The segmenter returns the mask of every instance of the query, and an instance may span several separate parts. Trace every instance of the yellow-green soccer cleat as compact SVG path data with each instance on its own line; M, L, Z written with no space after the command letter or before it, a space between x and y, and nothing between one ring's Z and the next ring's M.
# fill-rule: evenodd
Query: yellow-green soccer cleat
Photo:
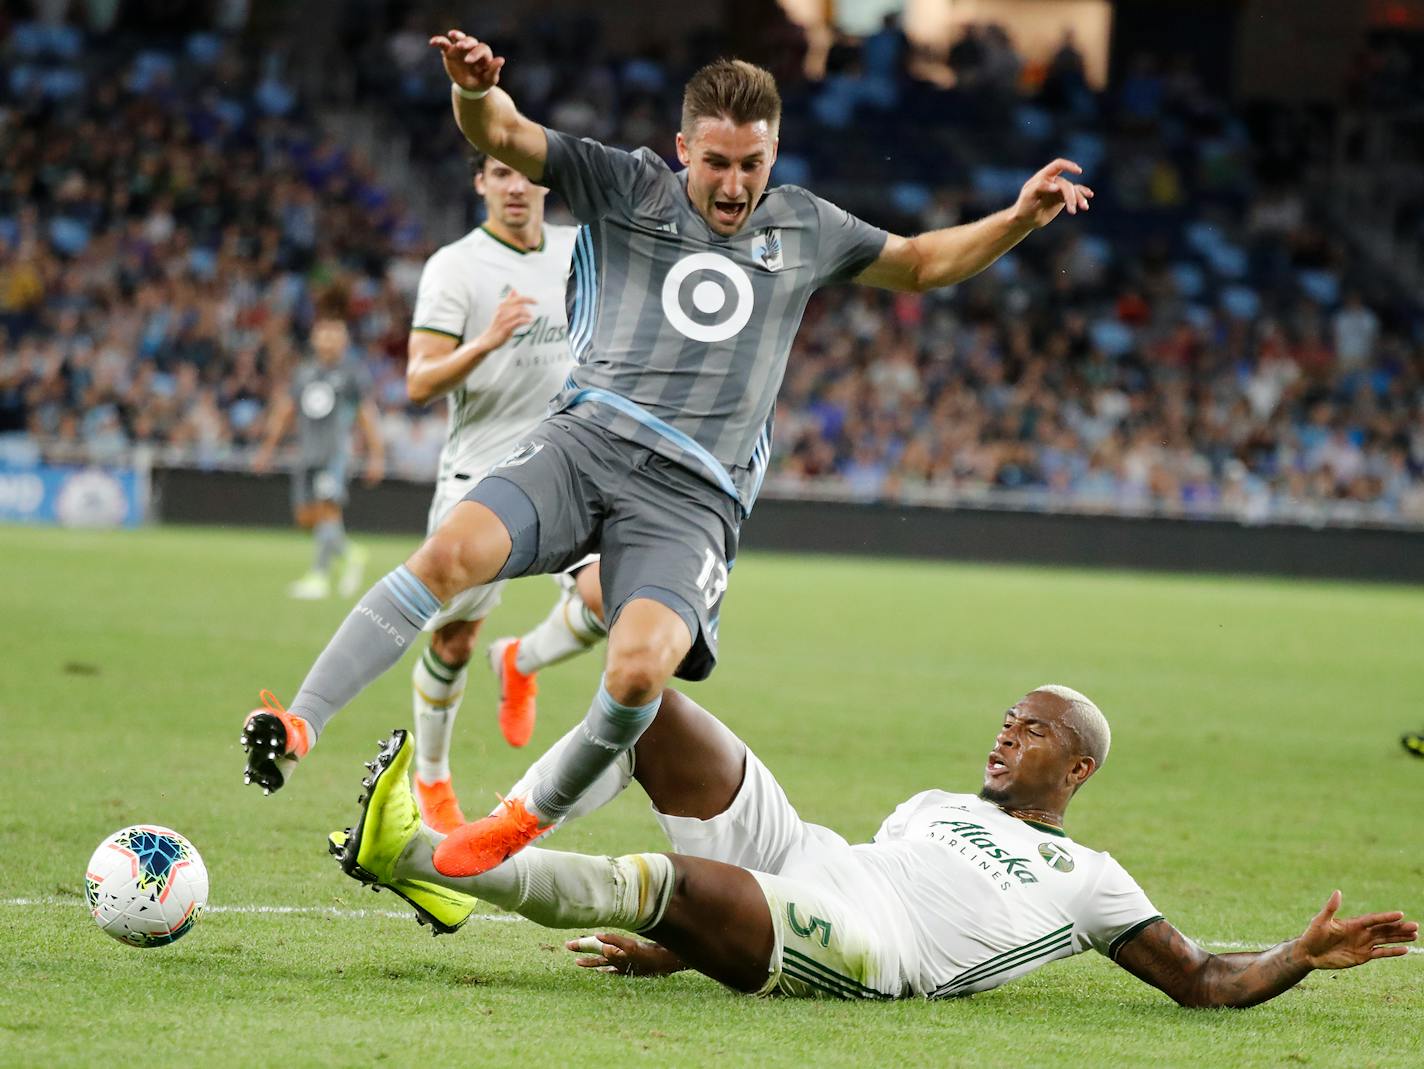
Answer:
M1424 731L1408 732L1401 737L1401 743L1407 751L1417 757L1424 758Z
M422 880L396 877L396 863L421 826L417 803L411 790L408 774L414 752L407 731L397 730L383 743L375 759L366 765L370 774L363 782L364 792L357 801L363 806L355 826L329 835L328 848L349 876L377 890L382 887L390 889L414 908L419 924L430 926L435 935L455 932L473 913L477 901L474 897Z

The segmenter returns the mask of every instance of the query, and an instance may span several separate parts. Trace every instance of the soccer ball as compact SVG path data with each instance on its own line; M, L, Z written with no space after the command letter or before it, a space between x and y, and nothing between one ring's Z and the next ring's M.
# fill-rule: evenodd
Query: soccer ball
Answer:
M165 946L184 936L199 919L208 897L208 874L199 853L186 838L168 828L150 825L126 827L103 840L90 859L85 876L86 899L91 913L101 929L114 938L137 947Z

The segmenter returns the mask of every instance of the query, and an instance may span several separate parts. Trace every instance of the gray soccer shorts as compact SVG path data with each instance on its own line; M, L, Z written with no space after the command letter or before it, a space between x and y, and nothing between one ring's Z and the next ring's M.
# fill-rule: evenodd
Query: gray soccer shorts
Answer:
M509 530L513 549L498 579L564 571L589 553L600 552L605 619L611 628L623 606L635 598L650 598L667 606L685 620L694 644L675 674L692 682L708 677L716 663L718 617L737 548L741 507L725 493L682 466L575 417L560 413L542 422L465 497L492 509Z
M338 460L326 465L311 466L299 465L292 470L291 503L294 511L306 505L318 502L329 502L343 507L347 502L348 476L344 460Z

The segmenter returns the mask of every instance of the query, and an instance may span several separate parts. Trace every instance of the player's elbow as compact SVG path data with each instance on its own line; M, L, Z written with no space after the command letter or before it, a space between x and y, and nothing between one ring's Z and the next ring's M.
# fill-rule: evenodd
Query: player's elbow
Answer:
M424 406L432 402L436 396L435 392L425 376L415 373L408 373L406 377L407 396L410 402L417 405Z
M1168 991L1168 994L1179 1007L1190 1009L1202 1009L1215 1008L1219 1005L1211 999L1206 993L1193 987L1185 990Z
M923 242L918 237L910 241L911 258L903 289L915 293L924 293L937 288L940 284L937 279L929 257L926 253Z

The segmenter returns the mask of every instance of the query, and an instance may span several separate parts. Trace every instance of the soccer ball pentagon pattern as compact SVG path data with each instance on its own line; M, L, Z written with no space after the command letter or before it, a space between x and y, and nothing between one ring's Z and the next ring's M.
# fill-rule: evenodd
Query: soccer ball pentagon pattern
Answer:
M187 839L168 828L151 825L126 827L105 839L90 858L85 877L86 900L93 917L103 931L121 941L137 947L154 947L170 944L185 935L199 919L208 896L208 874L199 853Z

